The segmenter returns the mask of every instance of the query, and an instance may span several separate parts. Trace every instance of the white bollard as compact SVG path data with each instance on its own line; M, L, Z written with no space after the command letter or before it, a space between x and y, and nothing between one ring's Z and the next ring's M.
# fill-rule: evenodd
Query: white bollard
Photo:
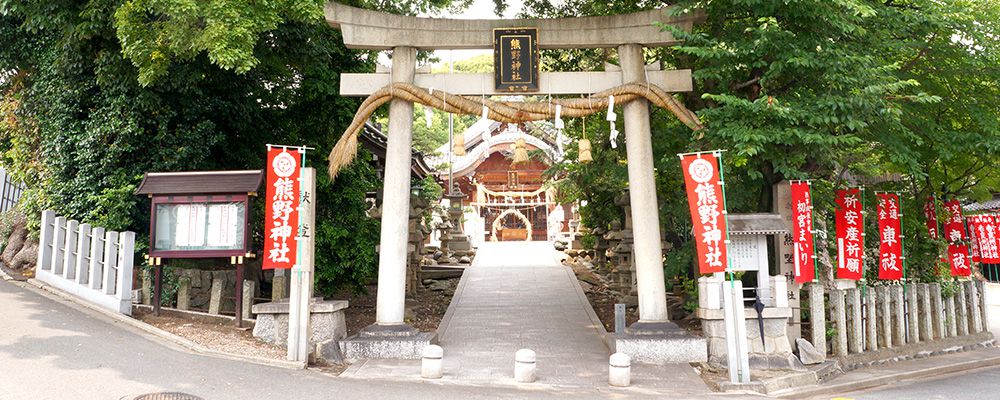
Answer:
M427 379L440 379L443 375L443 350L440 346L434 345L429 345L424 347L422 354L421 377Z
M529 383L534 382L536 378L536 356L535 352L529 349L521 349L516 352L515 359L514 377L516 382Z
M610 356L609 361L609 385L617 387L626 387L630 386L630 365L631 361L629 355L622 353L615 353Z

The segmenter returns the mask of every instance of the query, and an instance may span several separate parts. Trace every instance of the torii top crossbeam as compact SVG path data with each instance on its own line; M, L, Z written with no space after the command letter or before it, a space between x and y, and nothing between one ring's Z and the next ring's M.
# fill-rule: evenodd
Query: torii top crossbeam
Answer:
M325 7L325 18L330 25L342 31L345 44L348 48L386 50L399 46L411 47L423 50L446 49L489 49L493 47L492 32L494 28L521 27L539 27L538 45L543 49L576 48L610 48L625 44L637 44L647 47L660 47L679 43L670 32L662 31L658 24L670 25L689 31L694 23L701 17L697 14L678 16L667 15L669 8L651 10L619 15L547 19L502 19L498 20L429 18L405 16L356 8L329 1Z

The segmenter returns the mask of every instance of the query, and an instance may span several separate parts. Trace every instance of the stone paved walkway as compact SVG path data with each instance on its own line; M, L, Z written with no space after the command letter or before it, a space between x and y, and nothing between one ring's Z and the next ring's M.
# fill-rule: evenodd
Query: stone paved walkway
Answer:
M548 242L503 242L483 244L479 249L473 265L467 268L439 330L439 343L444 349L444 381L466 384L515 384L513 377L514 354L518 349L529 348L536 352L538 361L537 384L607 390L607 365L610 352L603 338L604 330L570 269L561 264L558 254ZM686 364L662 366L633 365L633 387L629 390L667 389L674 394L691 396L709 392L693 368ZM364 378L388 377L419 380L419 360L368 360L354 364L341 376Z

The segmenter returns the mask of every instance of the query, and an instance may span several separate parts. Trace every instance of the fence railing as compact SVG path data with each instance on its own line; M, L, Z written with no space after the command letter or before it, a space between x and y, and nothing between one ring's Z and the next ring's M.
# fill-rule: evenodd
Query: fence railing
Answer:
M14 181L6 172L3 168L0 168L0 212L7 211L15 207L25 188L23 183Z
M36 271L36 278L53 286L104 308L131 316L132 304L132 285L135 239L135 233L110 231L57 216L54 211L47 210L42 213L38 255Z

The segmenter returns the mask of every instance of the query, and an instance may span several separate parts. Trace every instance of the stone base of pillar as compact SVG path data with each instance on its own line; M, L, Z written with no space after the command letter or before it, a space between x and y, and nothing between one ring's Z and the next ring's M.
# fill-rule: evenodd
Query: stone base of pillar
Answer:
M633 362L656 364L700 362L708 361L706 339L692 335L672 322L652 323L638 322L625 329L625 333L618 333L614 335L616 352L628 355Z
M437 339L435 333L421 332L409 325L380 325L374 324L362 329L359 333L340 342L341 351L345 360L352 363L358 360L367 359L420 359L425 346L436 343Z
M788 320L792 315L792 309L787 307L769 307L762 310L760 322L755 310L750 308L745 309L749 365L752 370L785 370L802 368L802 364L794 354L787 333ZM707 341L708 360L710 364L727 367L728 363L728 350L726 342L726 331L724 310L699 308L696 312L697 317L701 319L703 331ZM760 325L763 321L763 333Z

